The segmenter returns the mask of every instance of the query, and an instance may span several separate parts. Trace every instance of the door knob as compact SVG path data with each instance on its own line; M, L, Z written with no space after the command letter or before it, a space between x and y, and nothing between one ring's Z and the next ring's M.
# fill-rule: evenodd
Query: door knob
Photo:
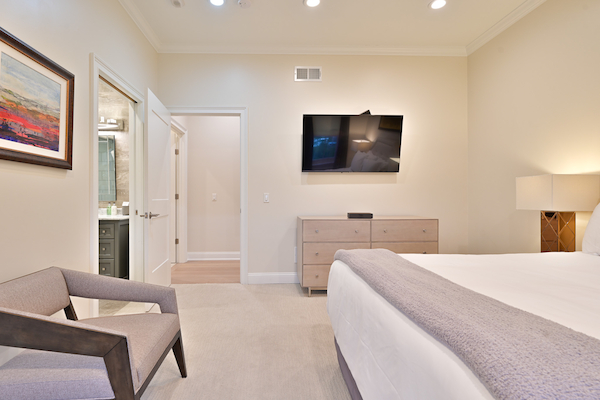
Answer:
M161 214L153 214L151 211L149 214L149 219L152 219L153 217L157 217Z

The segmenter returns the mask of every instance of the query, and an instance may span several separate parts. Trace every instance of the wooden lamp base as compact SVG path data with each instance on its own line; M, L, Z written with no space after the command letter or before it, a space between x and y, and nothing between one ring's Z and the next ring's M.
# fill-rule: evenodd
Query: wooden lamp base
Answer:
M541 211L541 252L571 252L575 251L576 243L576 223L575 212L565 212Z

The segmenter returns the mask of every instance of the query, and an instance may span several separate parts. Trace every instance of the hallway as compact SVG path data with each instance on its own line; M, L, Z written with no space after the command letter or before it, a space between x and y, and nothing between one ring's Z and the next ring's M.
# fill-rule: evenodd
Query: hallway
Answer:
M205 261L190 261L186 263L176 264L171 268L171 284L188 284L211 283L240 283L240 260L207 260Z

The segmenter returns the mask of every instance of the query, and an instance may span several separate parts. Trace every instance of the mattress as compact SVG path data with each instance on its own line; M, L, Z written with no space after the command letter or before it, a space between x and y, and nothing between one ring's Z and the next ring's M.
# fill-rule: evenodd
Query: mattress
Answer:
M429 335L385 300L341 261L335 261L332 266L328 286L328 310L337 342L364 399L492 399L491 395L466 365L450 350ZM569 253L507 254L499 255L466 255L402 254L408 260L465 287L510 305L538 315L593 337L600 339L600 270L600 257L577 252Z

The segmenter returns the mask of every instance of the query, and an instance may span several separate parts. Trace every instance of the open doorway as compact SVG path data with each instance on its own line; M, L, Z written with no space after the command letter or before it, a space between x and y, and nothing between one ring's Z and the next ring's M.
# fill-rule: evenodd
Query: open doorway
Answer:
M237 112L225 111L221 112L198 110L181 113L172 109L173 119L180 122L187 130L186 150L187 154L187 264L177 263L172 270L172 283L231 283L236 282L247 283L247 180L247 144L246 112L244 108Z
M130 172L130 144L134 142L132 136L135 132L132 122L131 114L135 101L121 92L118 88L100 76L98 88L98 204L99 244L99 274L102 275L126 279L130 278L129 224L130 182L132 178Z
M136 210L142 209L144 184L143 179L143 136L144 96L97 56L93 52L90 56L90 73L92 77L90 84L90 234L90 272L98 274L107 272L111 267L114 273L123 275L119 277L144 282L144 230L143 219L134 217ZM108 214L108 203L116 203L117 213L122 219L128 210L122 206L129 199L128 242L123 238L127 236L124 227L119 227L119 239L115 237L114 232L104 232L104 239L113 239L113 242L106 242L103 250L101 243L100 214ZM115 241L119 241L119 253L127 249L125 259L120 261L121 265L115 270L114 264L110 265L110 251L115 255ZM99 316L99 300L90 300L90 316ZM112 175L114 169L114 185L109 177L101 190L100 178L105 179L104 171ZM100 172L100 155L106 155L106 169ZM109 199L100 195L100 192L113 192L117 197ZM108 156L114 157L114 167L109 165ZM109 253L100 257L100 251ZM129 268L122 268L128 261ZM120 171L124 176L118 178ZM119 193L117 186L122 189ZM101 267L107 268L102 272ZM105 146L104 151L99 148ZM112 99L116 102L111 105Z

